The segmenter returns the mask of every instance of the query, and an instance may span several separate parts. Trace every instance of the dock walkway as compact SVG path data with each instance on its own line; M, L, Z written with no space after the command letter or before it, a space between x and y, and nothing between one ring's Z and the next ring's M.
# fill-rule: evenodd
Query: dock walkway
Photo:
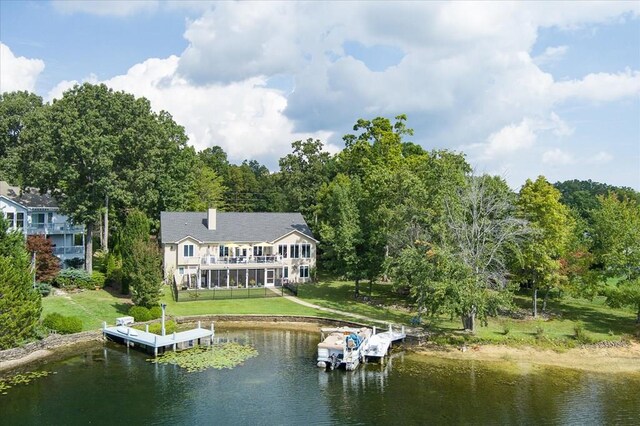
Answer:
M212 323L211 329L202 329L198 323L198 327L190 330L168 334L163 336L125 326L108 327L103 323L103 334L112 338L117 341L121 341L128 345L132 344L140 346L146 349L153 349L153 353L157 356L159 349L163 350L170 347L174 350L193 346L197 344L201 344L203 340L211 342L214 335L214 328Z

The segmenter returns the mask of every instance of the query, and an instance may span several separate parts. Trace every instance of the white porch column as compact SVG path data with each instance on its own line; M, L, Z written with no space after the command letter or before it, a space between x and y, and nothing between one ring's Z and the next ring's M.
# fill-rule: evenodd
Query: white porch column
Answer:
M227 267L226 272L226 285L228 289L230 285L229 278L230 278L229 275L229 270Z
M208 276L208 289L211 289L212 288L211 283L211 272L210 268L207 272Z
M249 269L245 269L245 287L248 288L249 282L249 278L248 273L249 275Z
M263 284L266 288L267 284L267 268L265 268L264 271L264 282Z

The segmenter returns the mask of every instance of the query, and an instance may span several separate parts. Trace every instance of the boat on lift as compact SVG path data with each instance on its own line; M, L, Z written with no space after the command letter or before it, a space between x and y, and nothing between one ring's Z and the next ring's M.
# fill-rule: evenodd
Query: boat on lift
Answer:
M372 330L365 327L360 328L348 327L340 327L336 328L321 328L322 340L318 345L317 367L331 370L343 366L347 371L355 370L360 363L364 361L370 338L372 334Z

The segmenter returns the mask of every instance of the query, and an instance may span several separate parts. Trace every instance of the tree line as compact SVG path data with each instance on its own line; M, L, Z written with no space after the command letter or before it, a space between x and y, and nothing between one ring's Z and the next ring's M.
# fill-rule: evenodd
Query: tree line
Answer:
M343 139L345 148L334 156L325 151L321 140L308 139L292 142L292 151L279 159L279 169L273 172L253 159L231 165L224 150L216 145L199 152L190 147L184 129L166 112L155 113L146 99L112 90L103 85L84 84L66 91L61 99L45 104L38 96L25 92L5 93L0 99L0 178L50 192L74 222L87 225L87 253L92 253L92 234L99 228L104 250L115 247L130 212L139 211L151 220L150 231L157 230L161 210L204 210L211 205L226 211L300 211L320 241L320 266L325 270L355 282L354 295L363 291L362 284L386 279L408 290L420 315L450 314L460 318L464 328L472 330L508 304L517 287L531 288L533 316L545 309L548 298L559 292L606 295L609 304L637 308L640 323L640 195L631 188L621 188L589 181L568 181L551 185L543 176L528 181L515 193L500 176L475 175L463 153L441 150L426 150L408 140L414 133L407 125L407 117L360 119ZM90 255L86 267L91 269Z

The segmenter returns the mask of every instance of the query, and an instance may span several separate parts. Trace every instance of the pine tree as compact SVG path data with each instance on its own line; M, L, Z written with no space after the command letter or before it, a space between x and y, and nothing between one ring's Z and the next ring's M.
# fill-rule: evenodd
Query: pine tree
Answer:
M33 336L41 314L41 297L33 288L29 257L24 245L24 240L22 234L16 231L8 232L8 224L0 213L0 349L14 347Z

